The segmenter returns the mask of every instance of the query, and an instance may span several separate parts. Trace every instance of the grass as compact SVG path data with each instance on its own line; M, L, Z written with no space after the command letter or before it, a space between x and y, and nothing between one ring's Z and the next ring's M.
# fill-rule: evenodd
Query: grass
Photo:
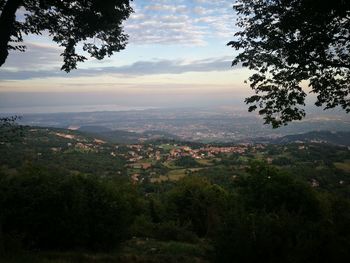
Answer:
M212 160L206 159L200 159L195 161L199 162L198 163L204 166L213 166L213 164Z
M238 161L242 162L243 163L248 163L249 159L249 158L242 156L241 155L238 159Z
M143 262L156 263L166 262L171 263L179 262L184 263L207 263L213 249L205 242L201 241L197 244L170 241L166 242L150 239L143 239L135 238L124 243L121 247L119 251L110 253L71 252L30 252L16 253L15 255L4 258L0 258L0 262L5 263L88 263L112 263L116 262L121 263L139 263Z
M168 168L171 169L178 169L182 167L180 167L175 165L173 161L166 161L168 162L164 162L163 165Z
M350 160L347 160L343 162L338 162L334 163L335 167L341 170L348 172L350 172Z
M126 242L123 246L121 253L123 255L122 259L128 259L133 258L137 260L133 261L120 261L123 262L152 262L156 263L161 262L173 263L177 262L186 263L199 262L197 263L206 262L210 262L205 258L208 258L211 251L212 250L210 246L204 242L196 244L185 243L181 242L169 241L165 242L152 239L139 239L135 238Z
M37 253L31 252L22 252L15 255L0 259L1 263L62 263L95 263L120 262L120 255L110 254L96 254L81 252L35 252Z
M153 183L158 183L166 181L177 181L186 176L186 170L189 170L187 169L174 169L176 170L172 170L165 175L162 175L156 178L152 178L151 181Z
M127 173L128 175L132 175L136 173L141 173L142 170L141 169L129 168L128 170L127 168Z
M170 151L178 147L175 146L170 144L163 144L159 146L161 148L165 150L166 151Z
M151 164L155 163L154 159L148 158L144 159L143 159L141 163L153 163Z
M175 181L179 180L187 175L187 170L189 169L175 169L177 170L173 170L169 172L168 171L167 177L168 175L169 180L174 181Z
M150 182L153 183L160 183L166 181L170 180L169 179L167 176L163 175L156 177L150 179Z
M166 175L162 175L156 178L151 178L151 182L154 183L158 183L166 181L177 181L187 176L188 172L188 171L195 172L202 170L204 168L185 168L187 169L181 168L183 169L176 169L169 171Z

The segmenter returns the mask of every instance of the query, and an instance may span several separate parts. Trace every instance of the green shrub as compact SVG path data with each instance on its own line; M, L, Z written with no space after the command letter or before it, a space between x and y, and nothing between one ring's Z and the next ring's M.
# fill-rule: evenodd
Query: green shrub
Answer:
M48 174L40 170L35 169L24 174L16 176L1 176L0 181L0 216L4 239L12 240L15 236L24 248L45 249L72 249L77 248L100 249L109 249L115 247L119 242L127 237L129 225L133 222L133 209L134 201L112 182L94 177L81 175L67 176Z

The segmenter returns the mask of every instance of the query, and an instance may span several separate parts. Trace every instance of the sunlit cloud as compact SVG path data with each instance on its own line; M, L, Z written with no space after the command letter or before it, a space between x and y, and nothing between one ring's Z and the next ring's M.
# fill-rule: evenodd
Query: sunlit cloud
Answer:
M0 78L4 80L21 80L41 78L50 78L54 77L69 78L88 76L98 76L110 74L118 75L126 77L149 75L172 74L180 74L188 72L200 72L223 71L229 71L231 62L229 57L225 57L221 58L210 58L192 61L180 60L169 60L147 61L139 61L132 64L118 67L109 66L103 67L97 67L86 69L81 69L68 74L59 70L58 68L47 70L32 70L28 67L22 69L16 68L16 70L4 70L0 71Z
M35 68L36 72L37 71L50 68L56 68L62 63L60 55L62 53L62 49L54 45L49 45L41 43L28 42L24 44L26 45L26 52L11 51L9 56L7 60L5 65L1 68L0 73L1 76L0 79L6 79L6 72L11 71L15 71L31 69Z
M200 46L208 44L208 39L213 37L226 38L230 37L233 33L232 29L234 25L234 15L232 9L232 1L227 0L219 1L168 1L158 0L147 3L141 1L142 4L135 4L135 12L125 24L126 30L130 37L130 43L141 45L149 44L172 45L176 44Z

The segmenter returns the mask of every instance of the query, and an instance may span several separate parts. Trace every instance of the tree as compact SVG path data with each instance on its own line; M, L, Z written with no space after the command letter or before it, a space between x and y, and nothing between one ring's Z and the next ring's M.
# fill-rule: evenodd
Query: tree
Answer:
M300 120L306 115L304 110L306 93L300 84L306 80L311 91L317 95L316 105L329 109L340 105L348 114L350 110L350 1L344 0L325 1L309 0L238 0L234 7L239 16L236 24L243 29L235 34L235 39L227 44L230 46L241 51L233 61L233 65L241 64L243 66L255 71L249 78L250 85L256 94L244 100L248 104L252 104L248 111L253 111L260 107L259 114L264 116L265 124L271 124L275 128L294 120Z
M187 177L179 181L175 187L167 193L167 201L168 207L167 216L177 219L181 226L189 225L192 231L196 233L196 235L200 237L209 236L213 234L220 223L220 219L224 210L227 194L224 189L217 185L212 184L205 179L193 176L194 177Z
M15 176L0 173L0 232L0 239L4 243L6 250L12 250L11 245L18 244L25 249L57 249L77 249L104 250L115 249L124 239L128 238L129 227L133 221L136 208L137 196L130 185L120 180L114 182L106 178L102 179L95 176L77 175L67 175L58 170L54 171L48 171L40 167L28 166Z
M50 0L0 0L0 67L4 64L8 56L10 50L26 51L23 43L23 35L34 34L40 35L43 31L48 32L54 42L65 48L62 54L64 63L61 69L68 72L77 67L77 63L85 61L86 57L76 52L76 47L79 43L83 43L83 50L88 53L93 57L100 60L106 56L110 56L114 53L124 49L127 41L127 36L123 31L122 22L127 19L132 11L129 0L80 0L72 1ZM24 21L20 20L15 16L19 9L24 15Z
M23 137L23 127L17 124L16 121L20 119L22 117L18 116L12 116L10 117L0 117L0 142L13 142Z
M348 249L350 239L349 222L349 200L340 198L336 194L324 193L313 189L304 181L298 180L294 176L260 162L253 162L248 170L248 175L238 177L233 184L236 194L232 194L229 198L226 210L213 243L215 247L217 262L262 262L260 261L272 263L277 262L339 262L348 261L350 254Z

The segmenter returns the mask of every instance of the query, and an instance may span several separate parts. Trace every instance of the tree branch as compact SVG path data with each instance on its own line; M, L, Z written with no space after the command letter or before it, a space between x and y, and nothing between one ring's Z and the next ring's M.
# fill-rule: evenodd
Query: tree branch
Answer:
M8 0L5 5L0 16L0 67L4 64L8 56L8 45L10 41L15 29L14 24L15 26L16 17L15 15L23 0Z

